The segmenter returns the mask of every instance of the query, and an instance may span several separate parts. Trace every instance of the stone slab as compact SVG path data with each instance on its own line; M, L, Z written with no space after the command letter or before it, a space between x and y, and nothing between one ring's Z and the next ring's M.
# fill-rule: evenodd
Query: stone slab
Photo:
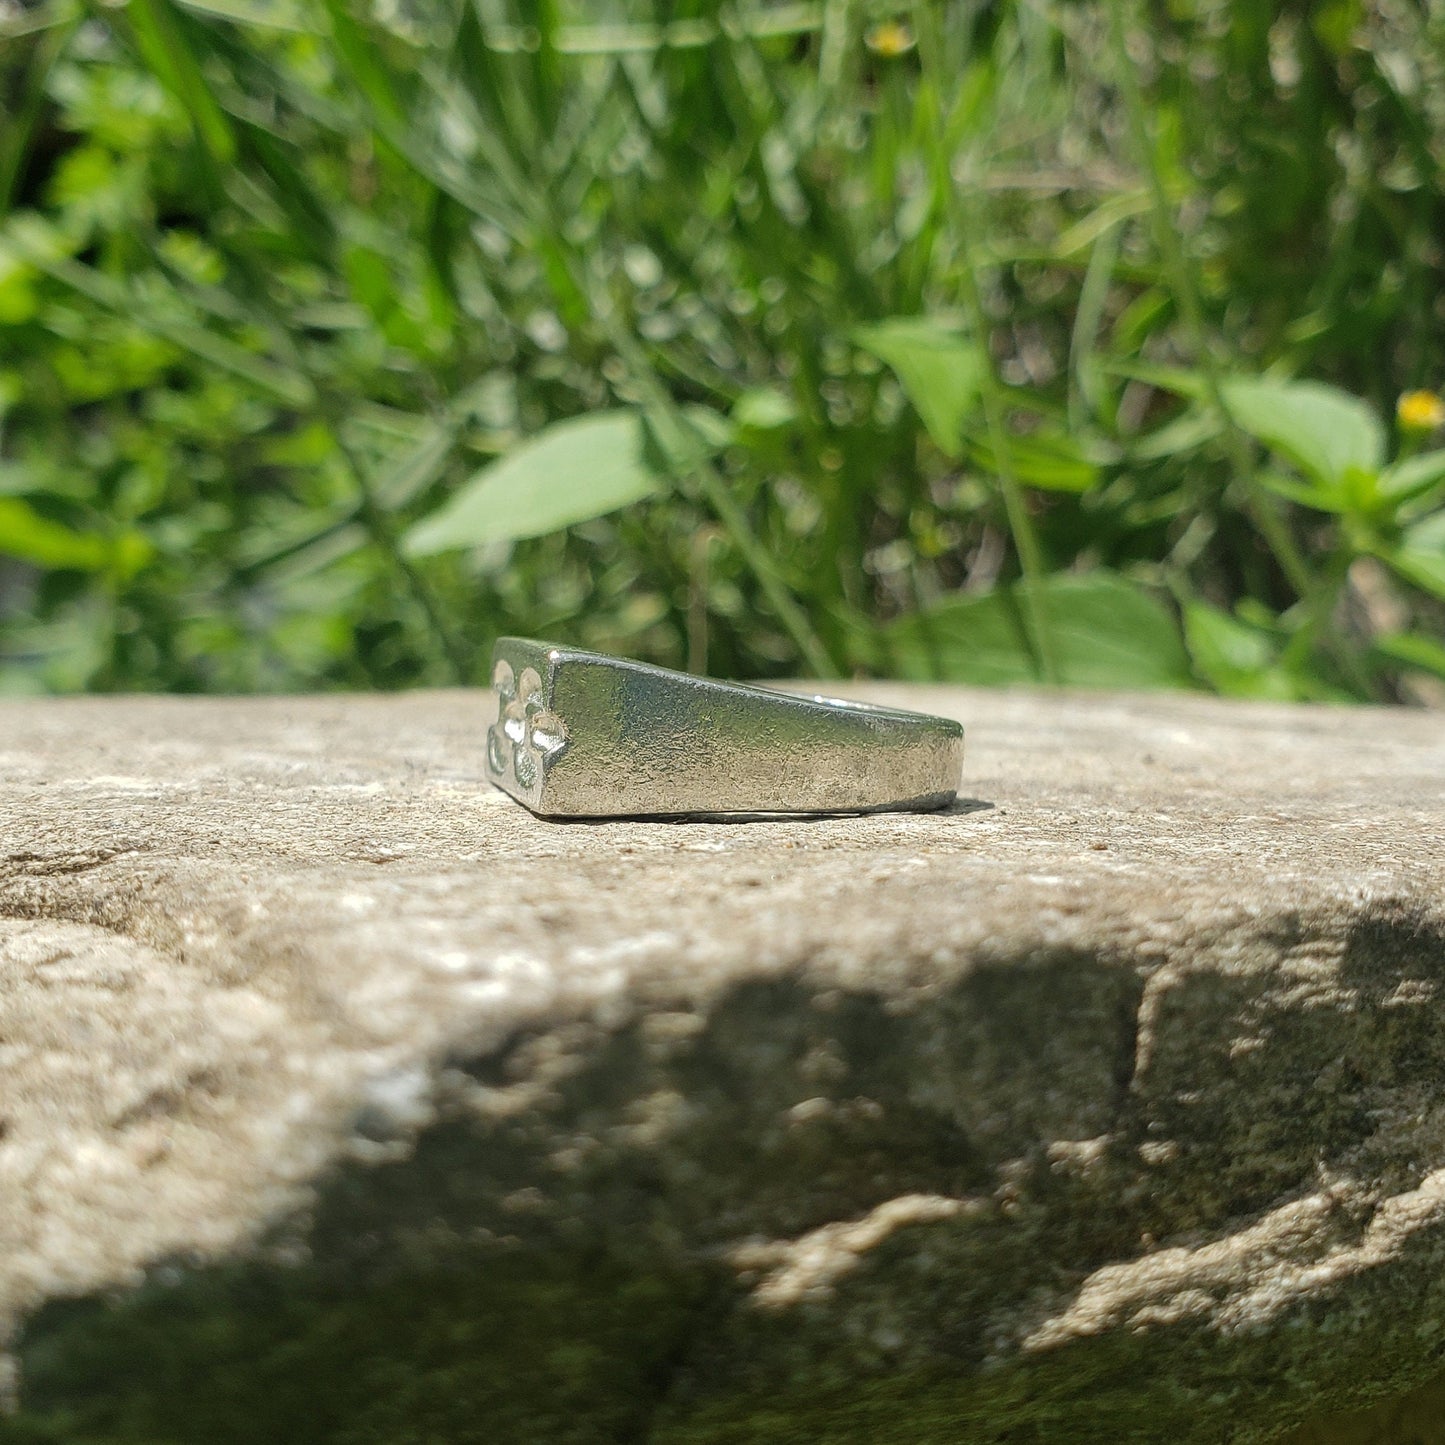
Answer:
M1415 1439L1378 1423L1445 1360L1445 717L1425 712L1233 704L1183 695L1132 697L858 686L849 695L956 716L969 728L964 794L946 813L741 823L543 822L485 784L481 749L490 706L483 694L229 700L113 698L5 703L0 709L0 1309L12 1360L2 1442L378 1441L915 1442L1340 1439Z

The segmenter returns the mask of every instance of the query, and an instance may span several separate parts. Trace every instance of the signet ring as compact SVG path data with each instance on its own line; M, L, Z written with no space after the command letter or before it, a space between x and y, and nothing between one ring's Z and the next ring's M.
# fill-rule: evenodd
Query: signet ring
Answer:
M539 816L558 818L744 816L933 810L955 799L961 778L964 731L957 721L893 708L711 679L565 646L508 636L495 646L492 676L499 714L485 736L488 779Z

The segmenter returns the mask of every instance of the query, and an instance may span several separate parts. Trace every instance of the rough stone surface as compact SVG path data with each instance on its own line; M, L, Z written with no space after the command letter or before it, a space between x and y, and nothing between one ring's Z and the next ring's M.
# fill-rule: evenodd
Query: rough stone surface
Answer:
M970 729L963 800L942 815L719 823L544 823L483 783L481 694L270 700L93 699L0 706L0 1309L12 1353L2 1441L145 1445L240 1442L632 1442L1295 1441L1297 1445L1437 1441L1445 1342L1445 721L1439 714L1226 704L1210 700L865 688L855 695L951 714Z

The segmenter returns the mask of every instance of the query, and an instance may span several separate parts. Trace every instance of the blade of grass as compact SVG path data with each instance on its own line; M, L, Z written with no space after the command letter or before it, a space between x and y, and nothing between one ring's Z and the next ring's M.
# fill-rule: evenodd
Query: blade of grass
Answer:
M7 233L7 238L30 264L105 309L123 317L203 361L242 380L284 405L304 409L315 397L304 375L272 362L210 330L156 314L155 307L142 305L129 288L91 267L55 253L46 234L18 217Z
M345 422L348 411L347 400L322 391L320 408L331 436L352 475L358 498L357 516L388 563L419 606L429 630L458 685L466 685L474 681L473 660L426 575L406 555L400 544L400 527L380 499L368 469L345 435Z
M758 539L721 475L706 457L700 438L662 381L638 339L622 324L611 299L595 292L588 279L586 261L566 239L566 228L554 211L552 197L511 162L505 147L493 146L488 155L514 206L530 220L529 237L565 310L584 308L591 322L601 330L625 367L644 404L669 434L665 438L676 455L699 459L688 469L705 504L721 522L738 552L752 571L767 601L809 668L819 676L833 676L838 668L785 581L780 566ZM372 125L384 127L386 118L372 109ZM470 198L454 192L461 204L468 205Z
M234 22L253 27L287 33L317 35L322 33L322 26L311 23L298 7L271 3L267 0L176 0L179 8L206 17Z
M553 43L558 54L573 56L615 56L654 53L663 49L682 50L700 49L742 35L757 39L789 38L814 33L825 27L825 3L795 3L742 11L720 22L702 17L653 22L558 26ZM499 27L491 38L492 46L503 53L525 51L536 43L524 27ZM902 3L878 5L876 15L880 20L903 9Z
M1056 684L1060 676L1050 620L1044 605L1042 583L1046 570L1042 548L1017 479L996 373L986 344L989 326L971 240L974 218L964 206L952 173L952 156L943 142L942 96L951 93L944 69L944 50L932 8L920 0L912 7L924 74L918 103L926 102L939 113L938 123L928 127L935 205L950 214L960 255L961 289L970 327L990 363L981 388L981 401L1000 492L1024 584L1025 622L1044 681Z
M1206 328L1200 289L1174 220L1172 206L1150 130L1148 116L1135 65L1129 53L1127 0L1106 0L1110 52L1116 80L1123 98L1130 137L1149 188L1154 237L1204 385L1206 402L1220 421L1236 490L1291 586L1305 606L1310 633L1328 636L1332 652L1350 680L1370 695L1374 690L1364 665L1343 639L1325 626L1338 598L1338 587L1309 566L1274 501L1257 483L1250 440L1236 423L1223 391L1224 376Z
M834 677L840 671L792 592L774 558L761 544L723 477L707 458L704 442L657 375L639 342L616 318L608 306L600 320L615 350L658 421L665 427L668 454L696 460L679 468L678 476L691 474L705 503L721 523L734 547L750 568L776 616L816 677Z
M268 319L272 332L290 352L294 367L306 378L314 398L314 408L351 477L356 497L356 515L379 553L420 612L436 660L445 664L456 684L465 685L473 680L470 654L426 575L406 556L400 544L400 527L382 501L368 466L351 442L346 425L352 413L351 398L337 393L330 381L309 362L308 354L273 305L265 279L248 253L234 251L231 257L257 311ZM424 437L410 460L418 469L440 468L450 447L429 449Z
M405 123L410 108L394 73L385 63L380 48L368 30L352 16L351 7L338 0L324 0L325 9L331 24L331 32L338 56L374 111L393 123Z
M126 10L140 52L156 74L181 101L207 151L221 165L234 162L238 145L229 120L216 101L202 68L185 33L186 19L166 0L130 0Z
M11 208L34 131L44 106L46 85L53 67L81 22L81 13L77 11L59 18L47 28L50 32L37 42L21 84L21 99L0 134L0 217L7 215Z
M470 663L467 650L453 630L428 580L401 551L399 527L376 496L369 470L345 434L344 419L350 412L346 400L333 394L328 380L311 365L307 352L272 302L270 288L253 252L233 243L224 248L256 314L265 318L274 339L289 353L292 374L302 380L293 395L316 409L327 428L336 451L350 472L357 497L356 512L378 551L417 606L426 625L424 632L459 684L470 680ZM136 25L137 41L144 52L164 42L167 78L184 104L215 104L179 18L167 8L168 0L138 0L146 7ZM347 62L361 64L360 86L370 106L383 112L393 130L401 129L405 112L400 90L383 64L366 49L364 35L335 0L327 0L339 48ZM192 114L204 155L212 162L211 183L218 197L225 195L224 162L235 160L239 149L228 119L216 108L226 128L229 154L220 153L206 123ZM203 332L200 347L215 350ZM330 236L312 237L325 248ZM102 290L109 283L96 273Z
M1096 412L1098 400L1095 371L1091 369L1119 249L1119 225L1113 225L1102 231L1094 243L1081 289L1070 338L1068 406L1069 427L1080 431L1088 423L1088 413Z
M62 2L27 10L22 8L18 12L8 11L0 19L0 41L14 40L49 29L68 26L84 17L83 7Z

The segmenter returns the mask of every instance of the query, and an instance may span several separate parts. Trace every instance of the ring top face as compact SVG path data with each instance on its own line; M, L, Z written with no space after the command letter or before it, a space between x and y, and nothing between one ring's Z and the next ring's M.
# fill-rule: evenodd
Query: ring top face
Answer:
M499 713L486 738L486 765L490 780L530 809L543 815L585 817L849 812L936 808L953 800L961 773L962 729L955 721L908 712L705 679L600 654L507 637L497 642L492 673Z

